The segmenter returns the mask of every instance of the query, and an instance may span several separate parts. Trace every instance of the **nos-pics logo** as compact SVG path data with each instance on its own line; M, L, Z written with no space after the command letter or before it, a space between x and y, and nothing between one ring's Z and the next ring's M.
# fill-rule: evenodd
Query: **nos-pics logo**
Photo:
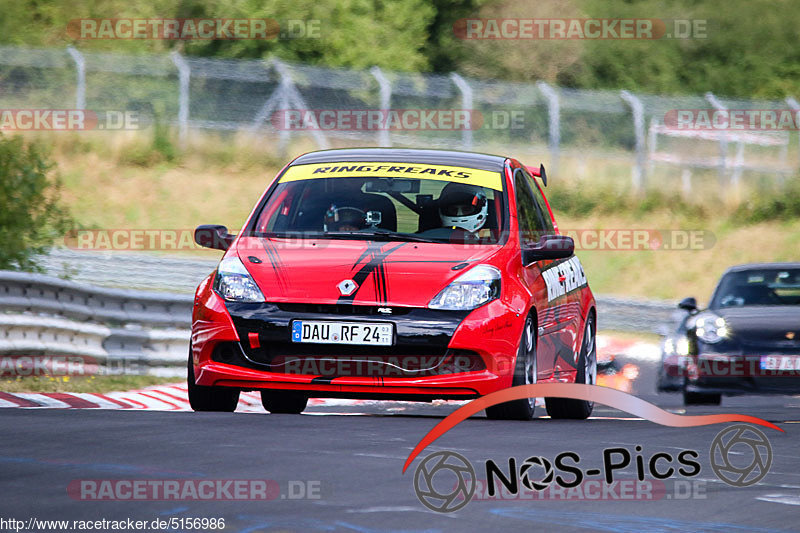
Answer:
M720 431L713 440L709 452L709 457L712 469L720 480L734 487L745 487L755 484L765 477L771 465L773 456L771 445L765 434L751 425L737 424ZM474 497L478 483L474 467L463 455L450 451L441 451L430 454L418 464L414 476L414 489L420 502L433 511L447 513L456 511L466 506ZM550 461L544 458L531 458L522 465L519 474L522 484L530 490L542 491L553 482L554 472ZM539 480L530 479L528 470L535 468L544 471L544 477Z

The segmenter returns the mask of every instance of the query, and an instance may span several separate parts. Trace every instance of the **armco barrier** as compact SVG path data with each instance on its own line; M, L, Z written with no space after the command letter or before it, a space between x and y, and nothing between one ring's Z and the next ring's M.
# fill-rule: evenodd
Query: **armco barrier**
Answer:
M654 301L615 297L600 295L596 297L598 316L598 329L605 330L626 331L664 334L673 329L684 313L677 308L676 304L665 301Z
M193 299L191 295L104 288L80 284L40 274L0 271L0 354L19 355L71 355L87 357L104 367L109 372L178 374L185 364L188 351L190 319Z
M189 326L193 299L192 295L151 292L105 288L80 284L44 275L16 272L0 271L0 309L48 314L82 320L104 323L120 324L137 323L148 326L161 327L180 327L185 328Z

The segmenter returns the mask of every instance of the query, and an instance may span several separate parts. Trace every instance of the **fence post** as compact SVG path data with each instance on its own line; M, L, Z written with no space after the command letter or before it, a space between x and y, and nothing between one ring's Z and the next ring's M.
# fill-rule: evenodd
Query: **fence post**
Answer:
M461 93L462 110L468 110L470 118L468 122L467 128L462 131L462 145L464 150L471 150L473 146L473 91L465 79L456 73L451 73L450 77Z
M294 84L289 68L282 62L276 58L271 58L268 63L278 75L280 79L279 86L267 100L254 119L250 128L251 132L256 132L261 125L267 120L272 112L277 109L284 111L289 110L291 105L296 110L310 111L307 105ZM320 149L325 149L329 147L328 143L319 126L313 112L305 113L304 120L308 118L311 134ZM279 133L279 150L283 158L285 154L290 134L289 129L282 127Z
M790 108L797 114L800 110L800 103L793 97L788 97L784 100ZM800 139L799 137L798 141L799 155L800 153Z
M645 176L645 130L644 108L642 102L638 97L626 90L622 90L620 94L621 98L631 107L632 112L635 136L636 163L632 170L632 185L635 192L640 192L644 186Z
M648 151L647 174L651 176L654 174L655 167L654 162L654 158L657 147L657 123L655 119L651 117L648 132Z
M388 127L379 128L378 133L378 145L384 147L391 147L390 132L388 126L389 112L391 108L391 95L392 93L391 84L378 66L373 66L369 71L379 84L380 98L380 107L381 111L384 115L384 124Z
M682 189L683 195L687 197L691 195L692 189L692 174L690 168L684 168L681 175Z
M549 148L551 155L551 173L555 174L557 170L558 166L560 143L560 105L559 96L556 90L544 81L539 81L536 85L540 91L548 99L548 113L549 121L548 125L549 135Z
M76 109L85 109L85 60L83 55L78 50L71 46L67 47L67 51L75 63L77 75L76 96Z
M721 181L724 177L727 166L727 136L724 130L720 130L719 134L720 152L720 159L719 172ZM707 92L705 95L705 99L718 111L727 111L727 109L717 98L713 93Z
M172 51L170 55L173 62L178 71L179 77L179 109L178 113L179 135L179 142L184 149L187 143L188 133L189 103L190 67L183 57L176 51Z

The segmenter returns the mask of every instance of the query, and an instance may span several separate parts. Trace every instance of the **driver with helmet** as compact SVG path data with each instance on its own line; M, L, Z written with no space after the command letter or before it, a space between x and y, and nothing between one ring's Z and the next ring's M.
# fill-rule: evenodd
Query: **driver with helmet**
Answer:
M469 240L477 240L484 237L483 233L488 233L488 229L481 231L488 219L488 201L486 195L480 187L458 183L450 183L443 188L438 201L440 218L443 226L455 230L461 230L466 233L465 238Z

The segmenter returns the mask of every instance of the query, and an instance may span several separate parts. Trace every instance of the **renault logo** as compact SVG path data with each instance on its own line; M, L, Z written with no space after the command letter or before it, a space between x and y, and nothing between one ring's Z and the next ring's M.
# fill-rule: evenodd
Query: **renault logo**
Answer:
M354 293L359 286L351 279L347 279L340 282L337 286L340 292L344 296L348 296Z

